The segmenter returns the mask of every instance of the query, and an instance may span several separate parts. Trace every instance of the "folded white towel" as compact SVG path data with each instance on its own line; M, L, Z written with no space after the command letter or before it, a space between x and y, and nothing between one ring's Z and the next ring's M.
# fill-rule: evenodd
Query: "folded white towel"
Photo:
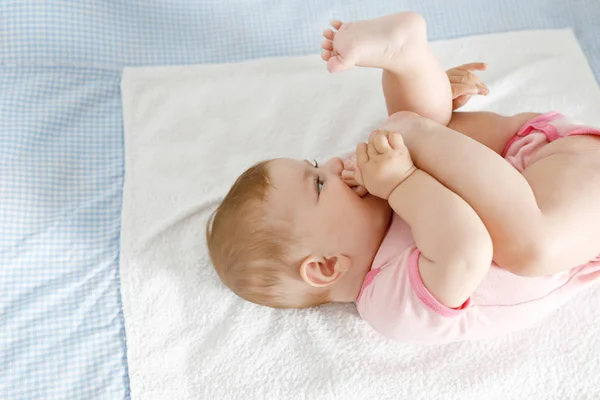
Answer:
M350 150L386 117L378 70L358 69L335 75L326 74L324 63L316 56L253 61L239 64L126 69L122 82L126 154L126 171L122 219L121 277L132 399L463 399L555 399L600 397L600 288L583 294L536 328L493 341L426 348L386 342L358 318L353 305L328 305L317 309L282 311L259 307L240 300L221 285L208 260L204 238L206 218L237 176L253 162L276 156L322 159ZM555 109L589 124L600 126L600 92L573 34L565 29L488 35L434 43L434 49L446 67L473 61L489 62L489 71L482 75L492 91L488 97L474 99L467 109L485 109L508 114L526 111L545 111Z

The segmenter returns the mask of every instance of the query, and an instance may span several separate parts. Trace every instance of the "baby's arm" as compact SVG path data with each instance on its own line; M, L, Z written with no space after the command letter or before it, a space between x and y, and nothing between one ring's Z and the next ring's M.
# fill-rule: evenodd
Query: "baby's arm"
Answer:
M516 272L534 256L536 238L540 238L543 225L542 215L532 189L526 179L497 153L464 135L446 127L411 113L402 113L392 117L385 127L402 133L403 138L417 167L427 172L470 204L481 218L488 230L494 243L494 260L503 267Z
M419 272L426 287L439 302L451 308L460 307L471 295L486 274L492 262L492 242L489 234L480 218L472 208L460 197L422 170L417 170L393 191L388 200L391 207L411 228L417 246L421 253L419 261Z
M492 244L490 236L478 215L466 202L423 170L415 169L399 134L392 132L379 131L371 135L368 145L362 144L357 147L357 161L360 173L359 177L371 194L387 199L393 209L411 228L417 246L421 253L419 261L419 272L426 287L437 300L449 307L459 307L467 300L486 274L492 262Z

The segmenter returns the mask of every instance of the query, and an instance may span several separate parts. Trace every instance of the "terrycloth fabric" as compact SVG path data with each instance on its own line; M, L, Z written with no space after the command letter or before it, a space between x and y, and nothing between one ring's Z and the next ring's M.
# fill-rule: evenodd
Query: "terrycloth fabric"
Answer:
M126 166L122 227L121 276L132 399L300 399L432 399L497 399L593 397L600 395L599 361L600 341L598 290L586 292L533 329L496 340L427 348L386 342L357 316L354 305L331 305L309 310L273 310L242 302L221 285L208 262L203 230L208 215L241 171L257 160L277 156L322 159L348 150L386 118L378 71L357 69L330 77L318 56L264 60L242 64L183 67L126 69L122 84L125 128ZM490 71L483 75L491 90L489 97L476 99L468 107L508 113L557 109L590 125L600 125L600 92L577 44L570 31L542 31L483 36L436 43L434 48L446 67L480 59L490 63Z
M475 291L460 307L450 308L439 302L429 291L425 285L419 271L420 252L416 245L409 226L397 215L393 215L391 224L366 276L356 302L359 314L376 330L391 339L406 343L439 344L470 340L487 339L530 327L545 318L580 292L600 284L600 255L587 264L549 276L532 278L517 276L493 264ZM551 142L567 136L584 134L600 136L600 129L575 124L571 119L557 112L549 112L536 117L526 123L509 142L503 153L508 162L520 171L531 165L539 155L539 151Z

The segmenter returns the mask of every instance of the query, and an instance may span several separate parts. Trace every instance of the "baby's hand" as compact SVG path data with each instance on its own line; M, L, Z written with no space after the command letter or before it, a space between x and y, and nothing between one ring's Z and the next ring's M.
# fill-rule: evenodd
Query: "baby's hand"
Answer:
M365 187L360 184L356 179L356 156L355 154L350 157L343 160L343 170L341 176L342 180L358 195L361 197L365 196L368 193Z
M356 148L357 164L355 178L359 185L366 187L369 193L376 196L387 200L394 189L398 186L416 170L409 153L399 133L383 130L375 130L369 136L368 143L360 143Z
M487 95L489 91L485 84L474 74L471 71L477 70L482 71L487 69L487 64L483 63L470 63L450 69L446 72L450 82L452 91L453 107L453 111L465 105L473 95Z

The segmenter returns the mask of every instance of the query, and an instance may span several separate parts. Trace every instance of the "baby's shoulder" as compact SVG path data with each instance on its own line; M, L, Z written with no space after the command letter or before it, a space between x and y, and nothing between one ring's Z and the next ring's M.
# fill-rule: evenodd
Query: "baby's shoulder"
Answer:
M392 219L390 225L374 259L372 269L377 269L389 264L407 250L415 246L414 239L410 228L407 223L402 220L397 214L393 213Z
M419 252L414 246L408 248L396 257L378 268L372 269L367 275L356 303L357 309L362 319L377 331L388 338L405 342L434 342L441 341L437 327L456 324L457 318L448 318L444 313L432 306L435 302L432 296L423 285L418 272L418 260ZM457 314L463 314L461 309Z

